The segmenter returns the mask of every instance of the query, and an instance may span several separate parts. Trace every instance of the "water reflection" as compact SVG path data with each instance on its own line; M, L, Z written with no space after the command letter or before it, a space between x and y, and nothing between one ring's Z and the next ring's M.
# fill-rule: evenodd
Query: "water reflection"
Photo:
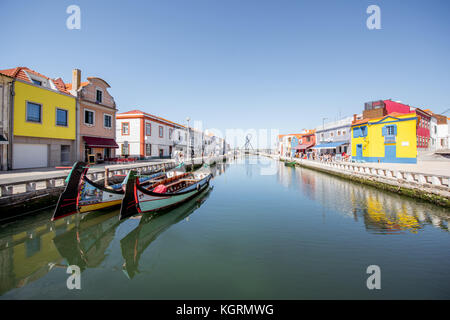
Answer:
M127 220L119 221L119 212L117 208L111 211L102 211L75 215L51 222L52 210L43 211L39 215L26 217L0 226L0 296L13 289L23 287L43 277L55 268L62 268L66 269L68 265L78 265L81 271L100 266L107 257L107 251L116 235L118 227ZM136 273L140 256L155 238L172 225L187 217L199 207L210 193L208 189L198 197L175 209L155 218L150 215L146 215L141 220L138 227L122 239L121 246L123 255L124 267L130 278ZM230 164L220 163L210 168L214 177L223 174ZM133 242L139 245L135 248L126 245Z
M175 209L166 214L160 215L145 215L141 217L139 225L120 241L123 259L124 257L123 271L129 278L133 278L139 272L138 268L141 255L152 242L163 232L172 225L186 218L202 205L209 195L212 188L211 187L190 201Z
M287 167L280 163L277 178L278 182L286 187L300 190L307 198L318 202L327 210L335 210L344 215L351 217L356 221L363 221L367 231L374 233L388 234L402 232L416 233L425 228L427 224L448 232L450 217L445 209L405 197L386 192L364 185L350 182L341 178L299 167L293 168Z
M66 259L68 265L79 265L81 272L87 268L91 268L99 266L106 256L105 252L115 235L115 229L125 220L119 221L119 211L116 210L105 214L90 214L84 215L76 221L75 226L68 231L62 234L56 236L53 240L54 245L62 257Z
M73 216L53 222L49 222L51 215L49 212L36 220L34 218L32 223L23 223L23 221L18 221L8 226L10 228L4 228L0 234L0 295L16 287L22 287L42 277L50 271L53 267L62 265L64 260L61 256L56 248L53 244L53 238L57 235L70 231L75 225Z

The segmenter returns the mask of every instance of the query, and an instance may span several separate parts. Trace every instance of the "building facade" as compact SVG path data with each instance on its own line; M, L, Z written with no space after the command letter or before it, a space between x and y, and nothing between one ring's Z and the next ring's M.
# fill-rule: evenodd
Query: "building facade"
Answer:
M115 157L116 151L119 147L116 142L116 105L114 99L108 92L109 84L101 78L95 77L88 77L86 82L81 82L81 71L75 68L72 73L72 83L66 84L66 88L73 96L77 98L77 106L79 113L78 119L77 146L77 159L88 162L100 162L106 159Z
M10 110L12 110L12 101L13 101L11 93L13 88L13 78L0 73L0 170L4 171L12 168L11 167L10 150L11 146L10 142L11 138L11 134L10 129L11 125L10 120Z
M76 159L76 99L65 89L65 85L61 78L53 79L25 67L18 67L12 69L0 70L0 73L14 78L13 90L11 93L13 97L11 116L12 130L12 136L9 142L12 146L11 151L11 168L15 169L58 166L59 165L71 165Z
M312 149L316 144L316 134L315 130L305 130L298 139L298 143L297 145L292 147L292 148L296 155L300 156L304 156L306 153L312 151Z
M362 119L362 115L354 115L354 117L349 117L333 122L325 124L316 128L316 145L312 149L317 151L319 154L330 153L343 154L341 153L351 154L351 126L353 121L360 120Z
M417 163L417 139L416 126L418 117L415 112L404 114L395 112L380 118L359 120L352 123L352 159L357 161L374 162L399 163Z
M180 144L182 138L186 139L186 135L182 136L186 127L160 117L137 110L116 114L116 140L119 146L119 150L121 156L137 157L142 159L158 157L156 158L171 157L175 147L174 139L179 139ZM174 136L175 130L177 130L176 136Z

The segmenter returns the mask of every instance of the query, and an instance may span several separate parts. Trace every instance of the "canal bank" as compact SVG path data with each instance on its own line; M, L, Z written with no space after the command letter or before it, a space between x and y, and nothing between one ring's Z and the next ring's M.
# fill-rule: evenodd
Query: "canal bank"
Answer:
M71 169L59 170L48 170L40 170L24 172L8 173L0 175L0 222L34 212L44 208L55 206L59 196L66 186L66 179ZM103 184L106 179L111 182L115 177L124 176L131 170L149 174L173 168L177 164L171 159L166 159L168 160L139 162L123 165L94 166L88 170L87 176L90 180L102 183ZM215 156L213 157L195 158L184 162L186 166L187 170L194 170L200 167L204 163L212 165L226 161L226 156Z
M48 211L0 226L0 299L299 299L450 299L449 214L444 208L352 182L310 169L285 167L283 163L263 158L250 157L227 161L212 168L216 172L211 184L214 188L207 194L161 216L138 216L119 222L117 209L83 215L75 215L51 222L52 211ZM381 268L382 290L367 290L367 266L376 264ZM81 290L68 290L67 285L67 265L79 265L81 273ZM273 174L265 175L267 166L275 166Z
M388 169L365 166L360 164L337 162L321 162L302 159L278 157L282 162L323 172L356 182L366 184L380 189L432 203L443 207L450 208L450 177L446 176L431 174Z

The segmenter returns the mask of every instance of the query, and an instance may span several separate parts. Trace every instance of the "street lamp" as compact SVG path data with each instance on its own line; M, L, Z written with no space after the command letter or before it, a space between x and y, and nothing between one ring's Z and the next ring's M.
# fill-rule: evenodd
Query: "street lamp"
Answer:
M186 143L187 149L187 153L188 155L187 155L186 159L189 159L188 156L189 154L189 156L190 158L190 150L189 146L190 138L190 134L189 125L190 117L188 117L186 118L187 124L187 139Z

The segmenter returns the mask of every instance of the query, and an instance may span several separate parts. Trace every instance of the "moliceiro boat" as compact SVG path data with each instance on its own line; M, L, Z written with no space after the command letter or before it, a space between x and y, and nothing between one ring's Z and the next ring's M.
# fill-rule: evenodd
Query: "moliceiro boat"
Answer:
M106 185L90 180L87 176L87 172L89 168L86 163L82 161L75 163L69 175L66 180L67 184L65 190L60 196L52 218L52 221L77 213L92 211L120 205L125 194L124 189L126 182L123 177L114 177L122 182L110 185ZM180 165L166 172L159 172L147 175L140 175L139 180L142 185L152 185L157 184L161 181L169 177L174 176L185 171L184 164Z
M153 212L174 207L182 203L191 199L208 187L212 174L203 168L194 172L184 174L166 179L155 185L145 187L137 178L136 172L131 170L126 179L125 195L122 201L120 215L120 219L125 219L136 214Z

